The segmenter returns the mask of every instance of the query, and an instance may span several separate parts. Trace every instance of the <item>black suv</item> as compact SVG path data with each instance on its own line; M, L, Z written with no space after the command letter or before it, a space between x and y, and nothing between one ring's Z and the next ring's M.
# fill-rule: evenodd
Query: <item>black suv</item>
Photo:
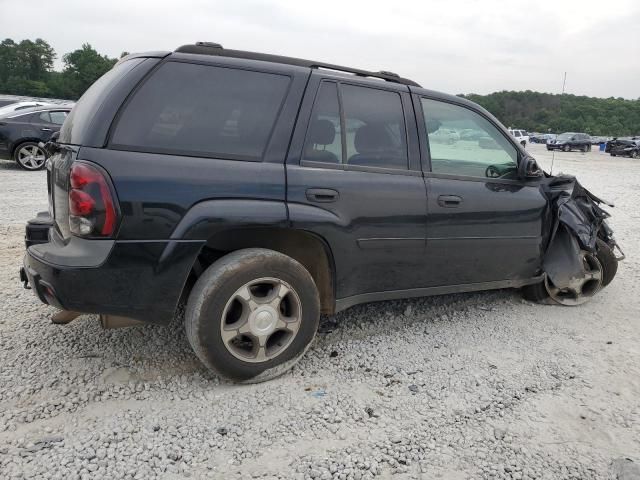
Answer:
M612 279L616 270L615 243L596 199L571 177L548 177L492 114L464 99L427 90L390 72L371 72L299 59L224 49L217 44L199 43L168 52L131 55L122 60L87 91L69 115L58 136L49 142L48 187L51 216L44 212L27 225L27 250L21 276L43 302L65 310L131 318L157 324L170 323L180 305L186 303L185 328L192 348L205 365L234 380L263 380L283 372L306 352L315 334L321 313L331 314L364 302L458 292L524 286L528 298L570 305L585 302ZM461 129L478 133L452 143L429 140Z
M547 150L561 150L567 152L573 150L579 150L583 152L591 151L592 146L591 137L584 133L567 132L558 135L555 139L547 141Z

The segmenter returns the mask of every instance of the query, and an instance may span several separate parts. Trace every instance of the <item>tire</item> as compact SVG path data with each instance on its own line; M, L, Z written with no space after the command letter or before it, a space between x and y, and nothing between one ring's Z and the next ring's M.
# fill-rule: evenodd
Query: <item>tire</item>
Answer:
M185 316L185 327L188 340L195 353L206 367L233 381L254 383L269 380L282 374L295 364L305 353L316 334L320 313L320 302L317 288L309 272L297 261L283 254L267 249L251 248L232 252L212 264L197 280L189 296ZM298 318L295 334L287 329L276 330L263 336L264 342L258 342L253 330L240 333L243 329L274 328L273 323L269 328L260 323L266 314L268 324L275 318L279 325L285 318ZM283 317L283 304L288 301L292 317ZM254 296L253 289L263 290L265 297ZM288 293L280 299L280 292L288 289ZM274 292L267 293L271 285Z
M571 151L571 147L568 145L564 145L562 148L562 149L564 152L568 152Z
M587 151L590 152L591 152L592 148L592 145L590 144L588 145L587 146Z
M606 287L613 279L617 273L618 263L614 253L607 243L600 239L597 239L597 247L596 256L602 266L603 277L602 280L602 287Z
M639 156L639 152L637 151L633 151L630 156L630 158L637 159Z
M606 287L613 279L617 273L618 263L612 250L603 240L597 238L596 257L602 268L602 279L601 288ZM530 285L528 285L522 288L522 293L524 298L533 302L547 304L555 304L551 298L545 286L545 281Z
M46 161L46 154L44 150L40 148L36 142L25 142L20 144L15 148L13 157L20 167L26 170L35 171L42 169L45 165Z
M610 156L615 157L618 155L611 153L610 152Z
M584 152L585 153L589 151L589 147L586 145L585 145L581 148L582 152Z

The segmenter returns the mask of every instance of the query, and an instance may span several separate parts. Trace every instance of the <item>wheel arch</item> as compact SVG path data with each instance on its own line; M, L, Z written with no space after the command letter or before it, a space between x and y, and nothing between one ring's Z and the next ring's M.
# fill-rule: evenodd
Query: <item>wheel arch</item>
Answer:
M37 144L42 140L38 138L33 138L27 137L25 138L21 138L17 141L13 142L10 150L10 155L11 159L14 159L15 153L19 147L25 144L26 143L33 143Z
M194 282L206 268L220 258L235 251L248 248L264 248L276 251L291 257L304 266L310 273L318 289L322 314L331 314L335 312L335 265L333 255L330 247L326 240L316 234L309 231L282 227L246 226L238 226L218 231L207 239L192 268L190 276L191 281L186 283L183 295L187 296Z

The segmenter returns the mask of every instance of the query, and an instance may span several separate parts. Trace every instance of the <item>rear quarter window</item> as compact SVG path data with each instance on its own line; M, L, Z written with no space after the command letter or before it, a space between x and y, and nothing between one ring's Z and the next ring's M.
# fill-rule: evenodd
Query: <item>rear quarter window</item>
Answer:
M261 159L290 83L290 76L232 68L176 62L167 62L160 67L139 89L125 107L117 123L111 141L111 148L158 153L177 154L234 159L257 160Z

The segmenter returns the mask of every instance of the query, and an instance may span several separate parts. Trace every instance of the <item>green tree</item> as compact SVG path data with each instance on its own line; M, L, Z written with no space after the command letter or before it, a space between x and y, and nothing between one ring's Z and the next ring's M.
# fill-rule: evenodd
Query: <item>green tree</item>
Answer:
M6 39L0 43L0 91L7 93L39 96L48 94L49 90L46 84L48 76L53 69L53 63L56 57L55 51L47 42L41 39L32 40L24 40L17 44L11 39Z
M62 57L65 65L62 75L63 80L68 84L69 94L68 96L72 98L78 98L100 77L114 66L117 60L100 54L88 44L83 44L82 48L66 54Z

